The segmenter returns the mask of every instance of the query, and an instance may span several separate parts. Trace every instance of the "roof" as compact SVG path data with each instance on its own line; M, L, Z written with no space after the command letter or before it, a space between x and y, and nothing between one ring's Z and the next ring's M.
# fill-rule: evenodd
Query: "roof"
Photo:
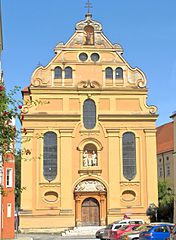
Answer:
M156 138L157 144L157 154L160 154L166 152L173 151L174 149L174 126L173 122L169 122L157 128Z

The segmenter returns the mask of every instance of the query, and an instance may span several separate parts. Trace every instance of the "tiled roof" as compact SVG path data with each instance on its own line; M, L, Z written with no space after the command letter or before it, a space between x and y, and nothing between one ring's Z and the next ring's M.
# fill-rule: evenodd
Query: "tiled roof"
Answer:
M156 138L157 144L157 154L160 154L166 152L173 151L174 147L174 126L173 122L169 122L169 123L163 125L157 128Z

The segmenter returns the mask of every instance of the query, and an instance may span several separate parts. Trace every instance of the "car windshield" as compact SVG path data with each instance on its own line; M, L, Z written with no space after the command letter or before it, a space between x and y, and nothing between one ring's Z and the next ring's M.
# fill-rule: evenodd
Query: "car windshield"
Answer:
M125 226L121 226L118 230L124 230L128 228L130 226L128 225L123 225Z
M114 224L111 224L107 225L106 229L112 229L113 225Z
M152 226L148 225L140 225L142 226L137 226L135 230L136 231L146 231L150 229L151 229Z
M140 226L135 226L131 229L133 230L137 230L139 227Z

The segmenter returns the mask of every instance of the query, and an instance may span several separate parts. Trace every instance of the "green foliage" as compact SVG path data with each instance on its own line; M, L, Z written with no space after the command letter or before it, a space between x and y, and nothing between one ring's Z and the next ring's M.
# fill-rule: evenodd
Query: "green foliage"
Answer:
M174 194L173 194L171 189L168 183L164 181L159 181L158 186L158 199L159 203L158 210L158 218L163 221L168 221L172 222L173 221L173 217L174 199Z
M21 118L21 110L22 108L21 101L17 101L15 98L16 93L20 90L17 86L7 94L3 83L0 83L0 154L3 155L7 152L11 151L10 147L12 143L18 136L18 132L15 127L13 123L16 118Z

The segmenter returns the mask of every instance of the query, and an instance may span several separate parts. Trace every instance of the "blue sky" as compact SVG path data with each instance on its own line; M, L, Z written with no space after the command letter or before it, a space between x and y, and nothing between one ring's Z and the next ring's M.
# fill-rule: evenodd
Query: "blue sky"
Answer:
M143 70L147 77L148 82L147 86L149 90L148 100L148 104L156 105L158 108L159 117L157 121L157 127L172 120L169 118L176 109L176 12L176 0L107 0L91 0L93 7L91 10L94 19L102 23L103 27L103 31L107 38L113 43L120 43L124 49L124 57L132 67L136 66ZM4 79L9 90L15 85L23 87L29 85L31 74L38 64L46 65L54 56L54 48L58 42L67 42L74 32L76 22L83 20L87 10L85 7L86 0L69 0L65 1L57 0L2 0L2 6L3 36L4 48L2 58L2 63L4 74Z

